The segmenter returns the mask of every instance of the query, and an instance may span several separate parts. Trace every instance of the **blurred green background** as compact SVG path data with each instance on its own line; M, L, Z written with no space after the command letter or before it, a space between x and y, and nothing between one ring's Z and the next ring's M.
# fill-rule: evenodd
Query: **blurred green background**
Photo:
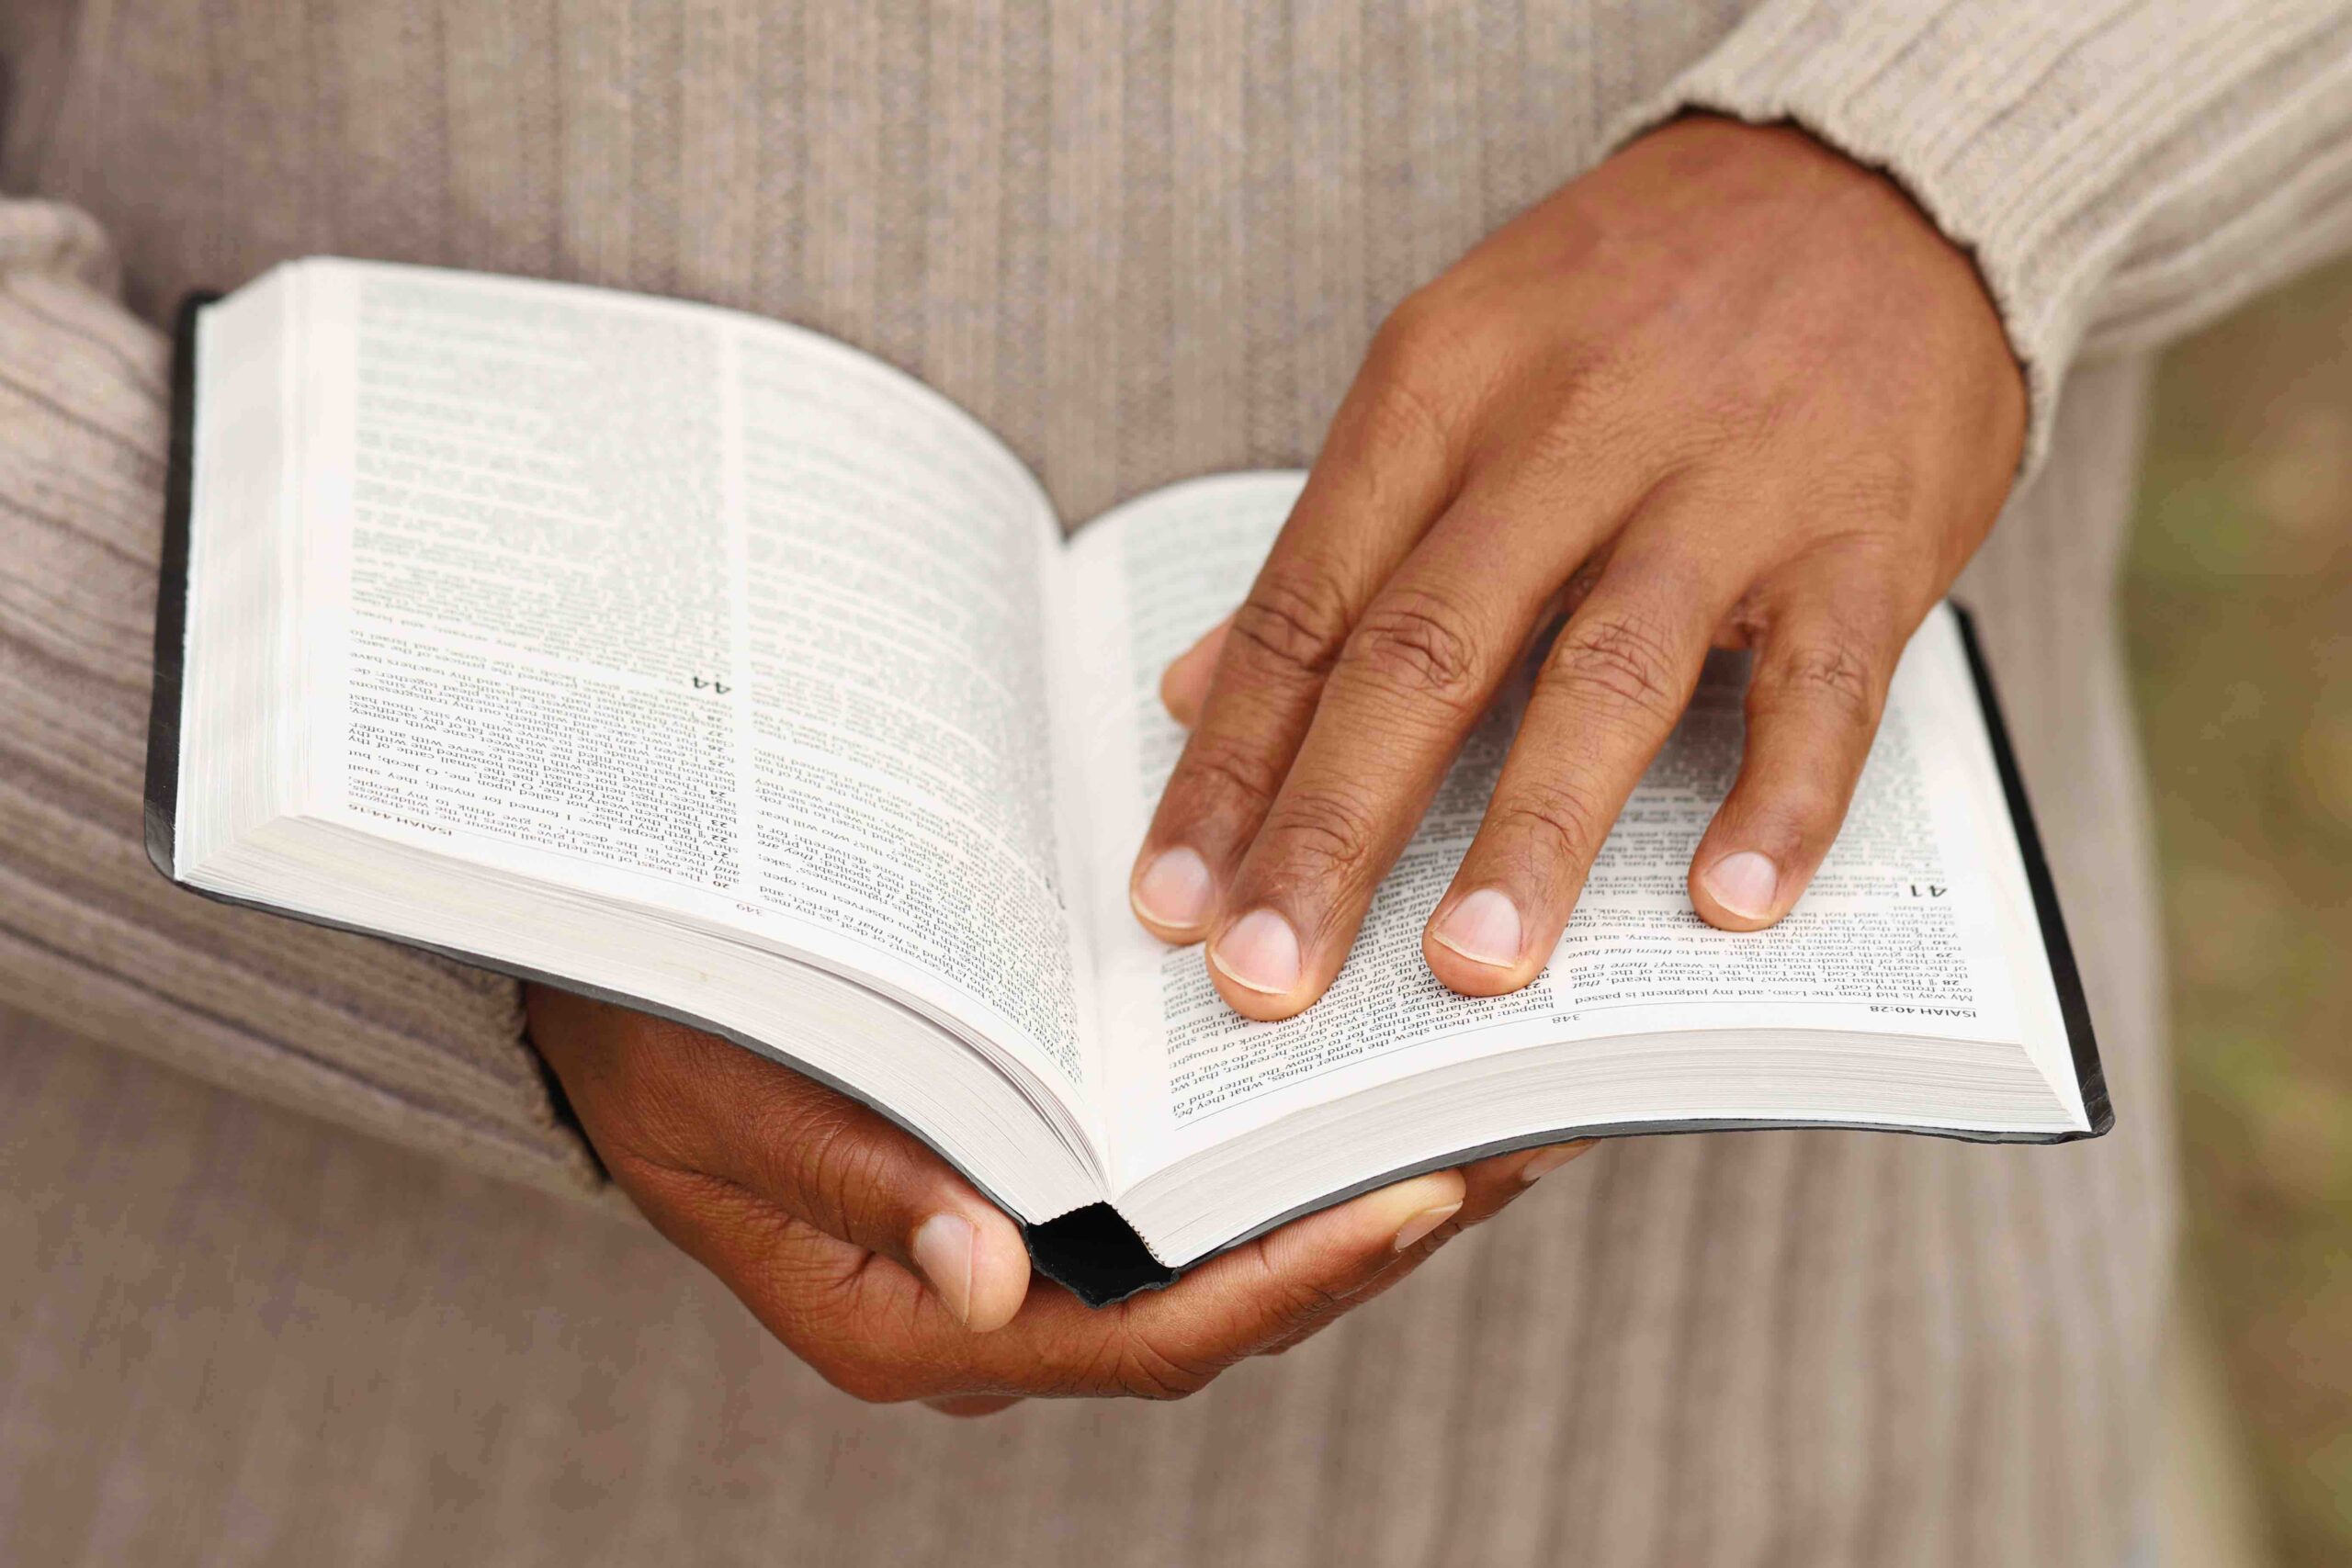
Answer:
M2186 1303L2218 1350L2276 1561L2300 1568L2352 1563L2352 265L2342 265L2260 300L2167 354L2159 373L2137 520L2123 587L2137 700L2156 806L2172 973L2188 1222Z

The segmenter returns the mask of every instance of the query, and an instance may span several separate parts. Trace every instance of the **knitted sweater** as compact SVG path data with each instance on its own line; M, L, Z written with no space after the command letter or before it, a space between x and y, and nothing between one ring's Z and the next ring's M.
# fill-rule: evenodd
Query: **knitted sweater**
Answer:
M508 982L382 943L213 906L166 887L142 862L138 807L165 409L159 321L186 288L234 286L280 258L322 251L574 278L735 304L818 327L901 364L1002 433L1074 518L1158 483L1213 468L1305 463L1382 313L1502 220L1649 125L1690 107L1797 124L1899 180L1981 266L2033 393L2027 479L1960 590L1978 611L2078 940L2120 1122L2102 1144L2026 1152L1852 1134L1753 1134L1614 1145L1304 1354L1233 1376L1182 1411L1024 1411L1017 1475L934 1438L935 1462L889 1482L945 1499L926 1512L843 1484L834 1559L1173 1561L1182 1549L1219 1562L2117 1562L2133 1525L2170 1234L2170 1169L2154 904L2109 589L2133 474L2142 351L2352 240L2352 7L2316 0L1713 4L1503 0L1455 6L913 4L514 0L284 7L55 0L0 13L0 999L195 1074L498 1175L596 1200L595 1165L552 1108ZM520 1495L492 1511L537 1544L602 1541L595 1506L553 1515ZM646 1427L645 1465L693 1453L690 1422ZM799 1386L809 1432L866 1420ZM1016 1487L1035 1509L963 1511L954 1497Z

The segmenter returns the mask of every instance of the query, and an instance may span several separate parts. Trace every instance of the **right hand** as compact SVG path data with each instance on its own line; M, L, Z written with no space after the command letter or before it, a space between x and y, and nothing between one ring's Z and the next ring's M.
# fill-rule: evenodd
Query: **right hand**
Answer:
M714 1272L786 1346L836 1386L869 1401L925 1400L952 1414L985 1414L1026 1395L1182 1397L1245 1358L1289 1348L1405 1276L1458 1231L1495 1213L1533 1179L1587 1145L1526 1150L1409 1179L1301 1219L1211 1260L1171 1287L1093 1311L1057 1286L1034 1287L1019 1228L919 1140L860 1104L783 1066L707 1033L537 985L526 991L532 1039L557 1074L609 1172L663 1235Z

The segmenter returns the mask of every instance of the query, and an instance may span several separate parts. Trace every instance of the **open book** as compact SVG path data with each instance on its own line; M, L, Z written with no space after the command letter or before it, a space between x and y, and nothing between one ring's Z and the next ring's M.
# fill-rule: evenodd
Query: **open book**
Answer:
M1406 1174L1567 1135L1767 1126L1851 1125L2027 1142L2095 1135L2110 1122L2079 987L2012 764L1963 618L1939 609L1912 643L1842 839L1797 910L1768 932L1727 935L1698 921L1683 888L1688 858L1738 761L1740 665L1723 656L1607 844L1551 967L1520 994L1472 1000L1442 988L1419 958L1419 930L1477 824L1519 707L1509 698L1469 743L1326 999L1286 1022L1246 1022L1217 998L1196 950L1168 950L1135 924L1125 896L1131 858L1182 739L1155 697L1161 667L1241 597L1303 481L1297 473L1238 473L1171 486L1066 533L1041 487L1001 442L933 391L838 342L747 314L597 289L393 265L315 259L185 311L150 780L149 848L165 874L200 892L427 947L696 1023L831 1083L910 1128L1026 1225L1040 1269L1096 1303L1141 1288L1289 1217Z

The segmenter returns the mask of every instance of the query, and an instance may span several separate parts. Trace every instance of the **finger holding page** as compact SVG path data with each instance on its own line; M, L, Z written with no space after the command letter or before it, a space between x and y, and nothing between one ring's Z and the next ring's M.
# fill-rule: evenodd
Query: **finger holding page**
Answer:
M1060 1338L1050 1359L1093 1367L1081 1387L1027 1391L1169 1397L1192 1393L1242 1359L1281 1351L1303 1341L1410 1274L1461 1231L1497 1213L1544 1175L1591 1146L1577 1143L1514 1152L1408 1179L1284 1225L1210 1261L1167 1290L1140 1295L1104 1312L1088 1313L1058 1291L1040 1291L1011 1330L977 1343L977 1353L992 1359L1023 1355L1018 1337L1033 1322ZM998 1404L953 1395L952 1414L982 1414Z
M1393 1268L1411 1269L1436 1248L1427 1244L1458 1216L1470 1189L1463 1172L1444 1170L1417 1177L1295 1221L1209 1261L1169 1290L1131 1299L1125 1305L1125 1334L1145 1364L1172 1374L1181 1393L1203 1385L1219 1371L1264 1349L1325 1325L1353 1305L1352 1298Z
M688 1247L733 1290L769 1330L836 1387L871 1402L927 1401L955 1413L979 1414L1019 1396L1183 1398L1235 1363L1344 1312L1351 1297L1394 1265L1416 1263L1431 1249L1422 1245L1459 1211L1466 1187L1461 1172L1442 1171L1412 1179L1295 1222L1224 1256L1169 1287L1098 1311L1055 1287L1034 1291L1009 1325L978 1335L958 1324L906 1272L797 1224L740 1189L722 1199L723 1223L696 1233Z
M1493 1217L1542 1179L1597 1147L1595 1140L1584 1139L1525 1149L1480 1160L1461 1168L1466 1190L1462 1208L1347 1296L1343 1306L1350 1311L1365 1305L1414 1271L1426 1258L1458 1234ZM1338 1313L1306 1322L1289 1334L1262 1347L1259 1354L1278 1354L1313 1337L1337 1316Z
M1138 1295L1104 1313L1088 1314L1112 1381L1074 1392L1174 1398L1198 1391L1230 1365L1312 1334L1360 1303L1367 1288L1389 1274L1410 1272L1451 1235L1472 1187L1465 1171L1442 1170L1404 1180L1286 1224L1210 1260L1166 1290Z

